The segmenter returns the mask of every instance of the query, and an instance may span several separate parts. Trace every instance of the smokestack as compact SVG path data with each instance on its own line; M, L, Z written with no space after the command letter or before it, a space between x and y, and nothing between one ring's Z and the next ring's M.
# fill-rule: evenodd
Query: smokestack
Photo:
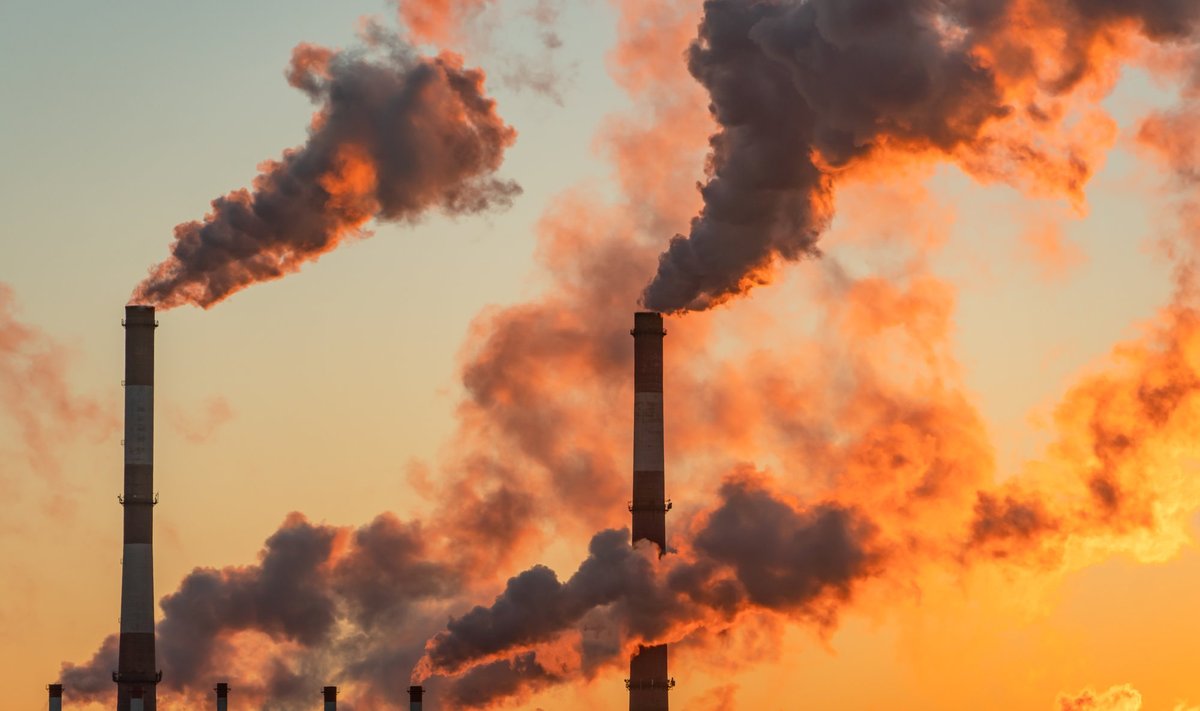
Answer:
M216 707L217 711L228 711L228 695L229 687L228 683L221 682L216 684L214 689L216 693Z
M669 507L665 499L663 389L663 340L665 333L661 314L650 312L635 313L635 326L631 333L634 337L635 363L634 439L633 462L633 497L629 507L632 514L632 539L635 544L641 540L649 540L658 545L660 556L666 552L665 514Z
M337 707L337 692L338 690L336 686L323 686L324 706L324 711L336 711Z
M145 701L144 695L144 691L141 686L135 686L130 689L130 707L131 711L145 711L144 703Z
M62 711L62 703L63 685L58 683L48 685L48 707L49 711Z
M410 706L410 711L422 711L423 703L423 695L424 691L423 686L409 686Z
M153 557L152 550L152 514L156 499L153 486L153 410L155 310L152 306L126 305L125 382L124 495L119 499L124 508L124 538L118 670L112 676L118 687L117 711L156 711L155 685L161 680L161 672L156 671L154 623ZM142 690L134 707L134 688Z
M652 312L635 313L635 322L633 330L635 358L634 369L635 383L633 470L633 496L629 506L632 517L632 543L648 540L657 544L660 556L666 553L666 513L672 505L665 499L665 477L663 391L663 339L666 335L661 314ZM668 707L668 691L675 683L668 676L666 644L640 648L630 661L630 677L626 682L629 693L629 711L666 711Z

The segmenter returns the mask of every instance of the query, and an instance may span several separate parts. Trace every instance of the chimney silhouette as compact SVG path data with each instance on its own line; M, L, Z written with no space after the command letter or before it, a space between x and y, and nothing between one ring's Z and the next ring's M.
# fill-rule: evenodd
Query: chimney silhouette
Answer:
M214 688L216 695L216 711L228 711L228 699L229 685L225 682L218 682Z
M665 497L664 416L663 395L663 340L666 334L661 314L652 312L635 313L634 327L631 331L634 341L634 433L633 456L633 495L628 507L632 515L632 544L648 539L657 545L660 557L666 553L666 513L672 505ZM640 647L630 660L630 677L626 681L630 711L665 711L669 708L668 692L676 682L668 677L668 656L666 644Z
M153 484L153 411L155 310L152 306L130 305L125 308L125 382L124 496L118 498L124 508L124 543L122 564L121 608L118 669L112 676L118 687L117 711L156 711L155 685L161 680L161 672L156 671L154 617L152 530L153 507L156 502ZM136 698L132 692L136 687L142 691Z
M337 707L337 698L338 688L335 686L323 686L324 707L324 711L336 711Z
M423 696L424 690L422 686L416 685L409 687L410 707L410 711L422 711L423 705Z
M48 685L48 707L49 711L62 711L62 704L63 686L60 682Z

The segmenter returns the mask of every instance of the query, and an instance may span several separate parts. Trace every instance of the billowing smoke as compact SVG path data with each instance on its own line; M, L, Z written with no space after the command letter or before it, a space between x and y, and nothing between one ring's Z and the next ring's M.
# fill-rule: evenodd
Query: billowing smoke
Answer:
M673 410L668 456L692 474L691 503L700 513L671 520L675 553L660 560L628 545L628 534L611 527L622 515L628 480L628 421L595 413L628 411L628 308L643 283L639 268L659 247L638 237L687 218L686 189L692 139L703 131L686 86L672 73L678 47L658 40L688 32L688 3L625 2L622 23L640 34L621 46L622 82L650 113L606 128L626 199L609 208L582 192L569 193L543 218L539 256L554 285L542 299L484 313L475 322L463 358L464 395L454 454L433 475L414 475L422 494L442 502L418 536L410 524L384 518L396 542L372 547L350 532L291 519L270 542L258 566L197 572L164 601L163 631L188 630L210 647L207 659L166 661L166 688L180 694L206 691L202 669L240 669L256 698L296 698L316 676L355 687L346 697L372 709L401 703L411 668L430 675L431 709L497 706L550 686L614 672L638 643L669 641L696 666L721 653L715 640L755 619L798 620L828 630L844 607L922 566L1024 564L1030 550L1048 565L1061 565L1071 545L1086 553L1069 557L1075 567L1118 550L1151 557L1179 547L1187 520L1200 500L1176 455L1199 435L1200 408L1191 386L1200 370L1200 331L1186 311L1169 311L1147 340L1122 346L1101 376L1083 379L1061 408L1059 441L1027 470L996 486L987 431L958 377L952 342L954 289L927 272L922 258L901 273L853 279L828 262L811 303L821 326L813 339L778 328L775 350L718 355L708 316L693 316L668 339ZM957 80L986 99L988 61L1005 68L1001 112L963 112L965 126L1028 126L1053 109L1034 104L1006 114L1016 77L1046 72L1012 69L1035 58L1004 43L1002 13L1027 12L1079 20L1059 49L1063 57L1100 51L1096 33L1118 15L1168 6L1102 4L1084 17L1063 3L958 5L937 22L977 27L979 56L955 48L971 34L927 48L931 67L958 57L965 75ZM780 186L818 172L821 180L892 149L952 152L981 174L991 163L970 164L977 146L947 126L922 125L901 95L891 103L868 91L862 102L881 102L879 132L847 103L845 123L880 144L813 132L826 145L798 168L780 167ZM904 48L891 30L923 26L908 20L936 3L808 3L832 15L815 24L822 34L880 19L873 41ZM295 603L312 611L315 624L295 625L290 610L229 613L234 622L206 635L174 616L213 609L295 585ZM494 587L492 576L524 568L536 542L594 531L587 560L567 579L537 565ZM745 468L728 477L712 502L697 499L718 461L780 460L778 484ZM1075 191L1091 164L1070 152L1057 163L1038 151L1023 153L1028 166L1049 170L1048 181ZM785 31L805 16L800 3L709 4L734 19L777 13ZM766 195L739 219L754 221L758 206L812 207L811 216L827 217L831 185L818 182L815 200ZM1058 65L1052 91L1065 92L1088 76L1041 52L1035 59ZM757 46L726 37L747 68L764 61ZM95 661L68 671L94 680L113 666ZM767 71L763 96L794 85ZM751 39L768 41L772 21L743 28ZM956 107L961 97L929 91L927 101ZM692 50L692 69L716 59L703 47ZM730 89L755 95L754 82L729 82ZM905 202L887 221L911 219ZM761 332L753 313L737 327ZM735 142L717 137L718 159ZM1166 12L1142 27L1168 27ZM715 84L724 65L705 64ZM769 188L774 173L749 175ZM842 36L833 46L862 50ZM780 490L806 492L800 503Z
M228 678L246 699L269 700L272 708L306 708L311 705L312 678L362 680L388 691L389 682L382 677L381 667L397 663L410 668L422 654L423 642L429 633L426 610L411 620L413 608L455 596L462 573L436 553L419 526L385 514L357 530L316 524L295 513L267 541L257 564L241 567L197 568L161 601L163 615L157 629L158 658L164 672L163 699L180 701L202 696L214 678ZM107 639L90 662L64 665L61 677L77 698L104 699L112 694L111 674L116 661L116 636ZM393 700L398 699L406 675L387 668ZM377 635L383 628L398 636Z
M429 674L456 675L442 686L480 706L521 690L507 683L490 685L485 696L478 679L497 676L526 678L532 687L595 675L598 669L624 660L637 643L654 643L677 637L710 620L729 622L744 610L763 610L831 624L839 605L851 598L857 584L877 571L885 555L876 542L874 527L857 511L833 504L801 509L770 488L769 480L748 471L731 475L720 488L718 505L699 519L690 550L660 560L652 546L630 547L628 530L605 530L592 537L587 558L567 581L561 583L551 569L538 565L510 579L504 590L489 607L479 606L450 621L445 630L431 639L417 678ZM537 655L539 645L572 644L568 654L551 648L551 657L569 659L549 668ZM578 635L563 641L568 631Z
M1132 27L1151 40L1165 42L1195 41L1200 5L1174 0L1122 3L1055 0L1050 2L978 0L959 1L783 0L776 2L706 0L698 38L688 53L689 70L708 91L718 131L712 136L709 175L700 189L704 203L686 236L676 236L660 259L658 272L642 294L646 307L666 312L708 309L770 280L776 262L818 255L817 241L833 217L834 188L840 176L856 166L897 154L945 156L984 180L998 178L1078 197L1094 168L1096 144L1111 140L1102 118L1092 114L1071 130L1067 102L1077 87L1104 75Z
M433 207L451 215L468 214L508 205L521 190L515 183L493 177L516 134L496 113L494 102L483 93L484 73L463 67L461 58L449 53L423 58L379 28L372 28L369 49L340 51L306 44L296 47L286 78L318 105L306 143L264 163L251 189L239 189L215 200L206 219L177 225L170 258L153 268L130 298L163 309L190 303L207 308L254 283L276 279L293 272L355 236L362 236L369 220L414 222Z

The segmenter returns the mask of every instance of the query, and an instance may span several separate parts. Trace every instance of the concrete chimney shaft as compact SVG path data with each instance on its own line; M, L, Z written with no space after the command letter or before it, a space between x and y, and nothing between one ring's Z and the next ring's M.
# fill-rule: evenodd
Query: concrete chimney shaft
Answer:
M423 696L424 690L422 686L417 685L409 687L410 707L410 711L422 711L423 705Z
M663 340L666 334L661 314L650 312L635 313L635 323L631 333L634 338L634 404L633 495L629 507L632 514L632 541L635 545L643 539L657 544L660 556L666 553L666 511L670 508L665 495L664 417L663 388ZM668 692L674 682L668 678L667 645L641 647L630 660L630 676L628 680L630 711L667 711L669 702Z
M225 682L218 682L214 688L216 695L216 707L217 711L228 711L228 699L229 685Z
M162 677L156 669L155 646L152 532L153 508L156 502L153 483L154 349L155 312L152 306L126 306L125 331L125 382L124 493L120 500L124 508L124 537L118 670L112 676L118 687L117 711L134 711L132 689L136 686L143 690L140 704L143 711L156 711L155 686Z
M336 711L337 707L337 698L338 688L335 686L323 686L324 707L324 711Z
M635 313L635 326L631 333L634 337L634 408L633 487L631 504L633 544L643 540L653 541L658 547L661 556L666 551L665 513L667 508L665 496L665 474L663 396L663 339L666 334L661 314L648 312Z
M62 711L62 705L63 685L58 683L48 685L48 705L49 711Z

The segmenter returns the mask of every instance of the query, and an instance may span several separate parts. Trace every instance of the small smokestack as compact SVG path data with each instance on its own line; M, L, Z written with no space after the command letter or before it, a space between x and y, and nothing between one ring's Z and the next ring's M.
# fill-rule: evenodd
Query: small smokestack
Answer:
M58 683L48 685L48 705L49 711L62 711L62 705L63 685Z
M217 711L228 711L228 699L229 685L225 682L218 682L214 688L216 695L216 707Z
M337 707L337 698L338 688L335 686L323 686L324 706L324 711L336 711Z
M409 686L410 706L410 711L422 711L423 703L423 695L424 691L423 686L417 685Z
M129 699L130 703L129 707L131 711L144 711L144 692L141 686L134 686L130 688L129 695Z
M661 313L640 312L635 314L635 323L631 333L635 340L634 391L633 497L629 505L632 516L632 541L635 545L643 539L657 544L660 556L666 553L666 513L671 507L665 496L664 412L663 393L663 340L666 334ZM630 677L627 681L630 711L666 711L668 707L668 691L675 683L668 676L666 644L640 648L630 660Z

